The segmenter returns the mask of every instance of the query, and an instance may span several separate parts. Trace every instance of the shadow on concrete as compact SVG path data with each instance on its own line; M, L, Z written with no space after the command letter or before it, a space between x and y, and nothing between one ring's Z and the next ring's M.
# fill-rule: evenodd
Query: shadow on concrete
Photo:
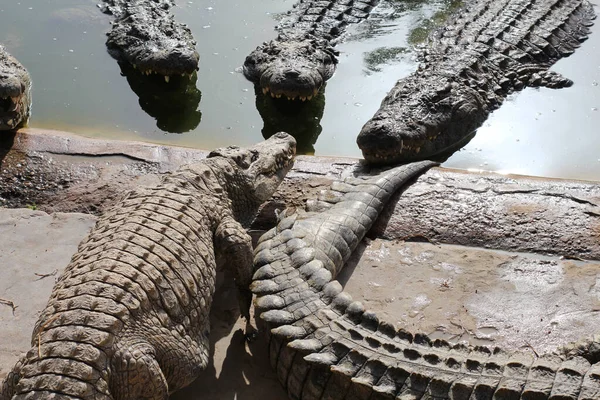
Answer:
M226 282L216 291L210 318L211 326L209 363L198 379L189 386L169 396L171 400L223 400L227 399L248 400L260 399L271 400L278 400L287 398L269 364L268 349L266 339L261 333L249 343L246 339L244 329L245 321L241 319L238 307L235 285L231 279L225 278Z

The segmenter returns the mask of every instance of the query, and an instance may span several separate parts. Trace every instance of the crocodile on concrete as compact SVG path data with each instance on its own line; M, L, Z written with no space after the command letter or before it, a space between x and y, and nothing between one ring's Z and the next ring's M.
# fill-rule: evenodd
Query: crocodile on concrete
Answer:
M534 357L526 353L508 353L500 349L449 343L439 339L434 340L422 333L414 334L379 319L375 314L351 298L334 279L393 193L410 179L432 165L428 160L395 168L375 177L349 177L343 182L333 183L331 191L324 192L316 205L324 212L315 214L284 216L277 225L260 239L255 251L254 261L256 270L251 288L257 296L255 303L257 314L268 332L270 361L291 399L316 400L367 399L451 399L455 400L512 399L600 399L600 364L594 364L577 354L569 358L557 355ZM589 349L592 341L582 343ZM582 350L583 356L592 354Z
M101 9L106 13L115 16L106 44L109 52L115 59L130 63L144 75L157 74L164 76L167 83L172 76L189 75L198 70L199 55L196 50L196 43L193 38L190 30L186 25L176 22L170 11L174 4L173 0L104 0Z
M244 76L262 89L263 93L267 93L276 98L298 99L304 101L312 99L335 71L338 53L334 48L337 40L349 24L358 23L365 19L380 0L300 0L289 14L278 26L278 37L257 47L245 60L243 67Z
M13 130L26 124L30 114L31 108L31 80L29 74L23 65L14 57L8 53L4 47L0 44L0 130Z
M499 107L507 96L526 87L562 88L572 85L572 81L549 69L556 61L571 54L586 39L595 16L593 6L585 0L478 0L468 3L467 7L454 15L445 27L434 33L422 56L422 62L417 71L397 83L384 99L378 111L363 127L356 140L366 160L371 163L395 163L429 158L434 155L457 148L481 125L492 111Z
M215 150L205 159L165 176L159 186L132 191L116 206L101 217L88 237L83 242L53 289L49 302L37 321L32 337L32 349L17 363L0 388L0 400L53 398L70 399L167 399L170 393L191 383L208 363L209 312L215 288L216 258L232 271L240 292L241 315L248 318L252 293L248 288L252 273L252 242L245 229L252 221L260 205L272 195L294 162L295 142L291 136L281 132L268 140L247 149L232 147Z

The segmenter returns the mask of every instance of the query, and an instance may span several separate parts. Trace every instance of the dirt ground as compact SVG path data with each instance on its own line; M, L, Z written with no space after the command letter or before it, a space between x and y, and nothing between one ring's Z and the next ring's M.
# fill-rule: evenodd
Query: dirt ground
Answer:
M549 352L571 341L596 333L600 322L600 191L596 183L548 180L526 177L511 177L433 169L397 197L346 266L339 279L351 295L386 320L415 332L422 332L454 342L466 341L538 354ZM172 170L182 163L202 158L205 152L144 144L124 145L109 141L90 140L53 132L25 132L0 145L0 201L6 207L0 207L0 380L5 376L18 357L29 349L30 333L55 281L97 219L95 215L112 205L127 188L156 183L161 172ZM227 277L221 277L211 316L212 362L202 376L189 387L171 396L175 399L287 399L268 363L265 340L260 336L252 343L245 343L234 291ZM301 157L273 200L266 205L253 229L254 237L274 223L275 209L302 206L328 188L332 180L348 174L356 167L354 160Z

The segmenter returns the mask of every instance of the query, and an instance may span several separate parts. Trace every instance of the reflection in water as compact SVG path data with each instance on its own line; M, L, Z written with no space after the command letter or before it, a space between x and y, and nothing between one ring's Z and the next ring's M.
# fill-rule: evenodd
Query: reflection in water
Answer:
M310 101L303 102L299 100L276 99L262 93L261 87L255 84L256 103L256 107L262 117L264 124L262 131L263 138L267 139L276 133L282 131L286 132L293 136L297 141L297 154L314 154L314 146L318 137L322 130L321 121L325 105L325 98L324 96L325 84L321 89L319 93Z
M411 30L407 42L414 46L424 43L431 33L431 32L445 24L449 16L463 6L463 0L444 0L441 10L438 11L430 18L422 20L418 26Z
M382 71L381 65L391 63L402 59L405 54L410 54L410 50L405 47L381 47L366 53L365 52L364 61L367 67L366 74L369 75L373 73Z
M437 29L445 23L449 16L463 5L463 0L439 0L435 3L440 3L441 9L428 18L420 17L418 25L410 30L408 37L408 42L412 47L421 45L425 42L433 30ZM393 1L388 4L389 9L388 12L381 16L372 18L373 19L364 25L368 28L353 37L364 40L372 38L382 34L381 30L387 28L387 24L381 24L381 20L391 20L399 18L402 15L408 13L414 13L425 4L432 2L425 0L406 0L402 1ZM368 76L373 73L382 71L382 65L389 64L401 61L412 54L412 49L405 47L390 47L377 48L364 54L364 61L367 68L365 72Z
M196 128L201 120L202 114L198 109L201 98L201 93L196 86L197 76L196 71L190 76L172 76L167 83L162 75L151 75L147 76L134 69L129 63L119 63L121 74L125 76L131 88L139 98L139 103L141 107L147 114L156 119L158 128L164 131L174 133L181 133L190 131Z

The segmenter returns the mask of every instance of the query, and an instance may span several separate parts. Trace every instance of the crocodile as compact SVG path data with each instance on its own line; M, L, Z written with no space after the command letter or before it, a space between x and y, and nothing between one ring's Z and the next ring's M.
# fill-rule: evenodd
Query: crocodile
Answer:
M440 339L432 339L425 333L413 333L382 320L345 292L335 278L394 192L411 178L433 165L432 161L421 161L395 168L371 177L350 176L342 182L336 182L312 204L320 213L281 215L277 226L263 235L256 246L254 256L255 271L251 289L256 296L255 309L260 322L268 337L270 362L291 399L315 400L368 399L451 399L455 400L514 399L600 399L600 364L591 364L600 360L600 336L570 347L571 357L557 353L537 357L523 352L511 353L501 349L450 343Z
M30 115L31 109L31 81L30 76L25 68L15 57L8 53L4 47L0 44L0 130L14 130L26 124Z
M168 82L171 76L189 75L198 70L199 55L195 48L196 44L190 30L186 25L176 22L170 11L174 4L172 0L104 0L100 7L102 11L115 17L106 42L109 54L119 61L130 63L144 75L156 74L161 75Z
M205 160L185 166L163 178L158 186L131 191L116 206L101 217L87 238L82 243L54 287L48 303L39 316L32 335L32 349L18 361L0 388L0 400L41 398L82 399L167 399L170 393L192 382L209 361L208 316L215 287L216 261L222 262L232 273L238 286L241 315L248 319L252 295L248 288L252 272L252 242L245 229L253 220L260 205L272 195L294 162L295 140L285 133L280 133L250 148L227 147L211 152Z
M360 131L357 142L366 161L375 164L391 164L429 158L460 146L486 119L491 112L499 107L508 95L528 87L564 88L574 84L571 80L549 69L556 61L571 54L587 37L595 15L593 6L585 0L475 0L453 15L445 27L434 32L421 54L421 63L416 71L398 82L383 100L379 109Z
M276 39L263 43L247 56L243 65L243 72L247 79L260 86L264 94L269 93L272 97L306 101L312 99L335 71L339 53L333 48L348 25L360 22L366 19L380 0L300 0L293 11L277 26L278 34Z

